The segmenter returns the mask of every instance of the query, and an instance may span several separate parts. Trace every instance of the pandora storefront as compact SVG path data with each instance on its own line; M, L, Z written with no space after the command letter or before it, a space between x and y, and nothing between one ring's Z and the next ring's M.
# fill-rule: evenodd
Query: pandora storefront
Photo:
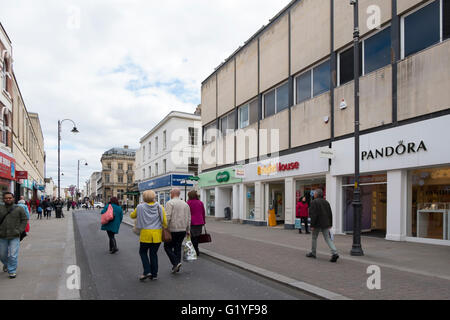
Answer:
M437 244L450 245L450 149L448 145L448 129L450 122L450 115L414 123L361 136L360 147L361 186L362 214L362 230L380 235L389 240L419 242ZM335 154L330 170L332 183L337 194L332 198L332 207L337 214L335 230L339 233L352 233L353 210L354 138L334 142L332 148Z

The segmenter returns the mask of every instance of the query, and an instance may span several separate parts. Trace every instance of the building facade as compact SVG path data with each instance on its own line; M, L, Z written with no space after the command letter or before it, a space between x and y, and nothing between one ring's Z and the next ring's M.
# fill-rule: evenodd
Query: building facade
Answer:
M88 195L92 200L99 201L99 195L97 192L98 189L97 182L101 177L102 173L100 172L93 172L89 180L89 188L88 186L89 193Z
M140 147L136 155L136 179L140 192L147 190L154 190L157 194L159 202L164 205L170 198L170 188L177 187L183 190L180 198L185 199L185 191L188 192L193 188L193 183L184 182L187 178L198 175L199 169L199 163L201 163L201 145L200 141L201 133L201 116L199 115L175 111L170 113L140 140Z
M269 209L275 210L278 222L291 229L294 225L296 203L303 195L310 199L314 188L322 188L333 209L334 231L338 233L352 233L353 161L355 114L354 101L353 8L348 1L330 0L294 0L272 19L211 74L202 84L203 161L199 184L202 188L202 198L215 210L209 210L210 214L223 219L226 206L232 208L232 219L246 223L267 225ZM360 33L360 156L364 230L391 240L427 242L450 245L450 158L445 130L450 124L450 0L419 1L381 0L375 5L381 25L373 26L373 4L368 1L359 1Z
M113 148L105 152L101 157L102 169L102 179L101 188L103 192L102 200L106 202L112 197L117 197L122 204L128 200L126 194L128 189L132 187L134 182L134 166L136 154L136 150L130 149L127 145L122 148Z

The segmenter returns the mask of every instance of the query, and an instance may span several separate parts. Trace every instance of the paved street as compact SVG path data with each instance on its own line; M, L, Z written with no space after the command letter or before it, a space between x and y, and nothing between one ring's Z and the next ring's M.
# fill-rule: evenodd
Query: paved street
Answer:
M138 252L138 238L131 230L130 226L123 224L117 239L119 251L115 256L108 253L108 240L106 232L100 230L100 216L98 210L93 211L77 211L74 216L75 236L77 251L77 262L81 269L82 276L81 299L143 299L198 300L281 300L316 299L297 290L279 284L226 264L217 261L206 256L201 256L199 260L190 263L184 262L180 273L174 275L170 273L171 265L161 245L159 252L159 267L158 280L141 283L137 278L142 272L142 267Z

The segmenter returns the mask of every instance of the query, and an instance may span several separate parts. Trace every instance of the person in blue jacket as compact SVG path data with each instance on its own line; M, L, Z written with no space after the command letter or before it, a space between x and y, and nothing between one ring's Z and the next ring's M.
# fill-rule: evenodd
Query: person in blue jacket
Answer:
M117 247L117 243L115 238L115 234L118 234L123 217L123 212L121 207L116 197L111 197L109 204L105 206L101 213L104 214L108 209L109 205L112 205L113 209L114 219L109 222L108 224L102 225L101 230L107 231L108 237L109 237L109 241L110 253L113 254L119 251Z

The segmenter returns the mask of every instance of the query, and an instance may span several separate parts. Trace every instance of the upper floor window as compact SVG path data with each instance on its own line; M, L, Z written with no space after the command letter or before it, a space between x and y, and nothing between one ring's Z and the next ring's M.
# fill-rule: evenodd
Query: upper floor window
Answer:
M133 168L132 164L128 164L128 171L132 171L133 170L132 166Z
M367 39L363 40L362 44L363 56L363 75L364 75L381 68L391 63L391 28L390 26L386 28Z
M112 168L112 164L111 163L107 163L107 168L110 169Z
M235 127L235 113L234 111L225 116L220 119L220 130L223 136L225 136L231 129L234 133Z
M2 89L7 90L7 75L8 67L7 65L8 61L6 58L3 60L2 73L1 75L2 79Z
M120 163L118 165L118 170L123 170L123 165L124 164Z
M163 161L163 173L164 175L167 171L167 161L165 158Z
M238 118L239 129L242 129L258 121L258 99L255 100L242 106L238 109Z
M329 60L300 75L295 79L296 87L296 102L297 104L330 90L330 81L331 77L330 72L330 62Z
M270 91L264 95L264 111L263 113L265 118L269 117L289 107L289 85L290 84L286 83Z
M407 57L450 37L450 0L436 0L413 12L402 17L402 58Z
M118 175L118 181L119 183L123 183L123 175Z
M155 155L159 154L158 153L158 137L156 137L155 140Z
M151 142L150 141L148 145L148 149L149 153L148 151L149 157L147 158L151 159L152 147Z
M150 165L148 169L149 169L149 177L152 177L152 168Z
M166 131L163 131L163 150L166 150L167 146Z
M132 183L133 181L133 176L131 175L127 175L127 183Z
M339 52L338 67L338 73L339 77L338 81L339 85L342 85L353 80L354 80L354 50L353 45L352 47L340 53ZM362 47L360 44L359 49L359 53L360 57L359 62L359 75L362 76Z
M145 161L145 146L143 146L142 156L142 160Z
M155 176L158 176L159 173L158 170L159 172L158 167L159 167L157 162L155 165Z
M189 134L189 145L193 145L191 146L197 145L198 139L198 129L196 128L190 127L188 128Z
M203 142L204 144L208 144L214 142L216 138L217 132L217 124L218 123L214 122L208 125L203 128Z

